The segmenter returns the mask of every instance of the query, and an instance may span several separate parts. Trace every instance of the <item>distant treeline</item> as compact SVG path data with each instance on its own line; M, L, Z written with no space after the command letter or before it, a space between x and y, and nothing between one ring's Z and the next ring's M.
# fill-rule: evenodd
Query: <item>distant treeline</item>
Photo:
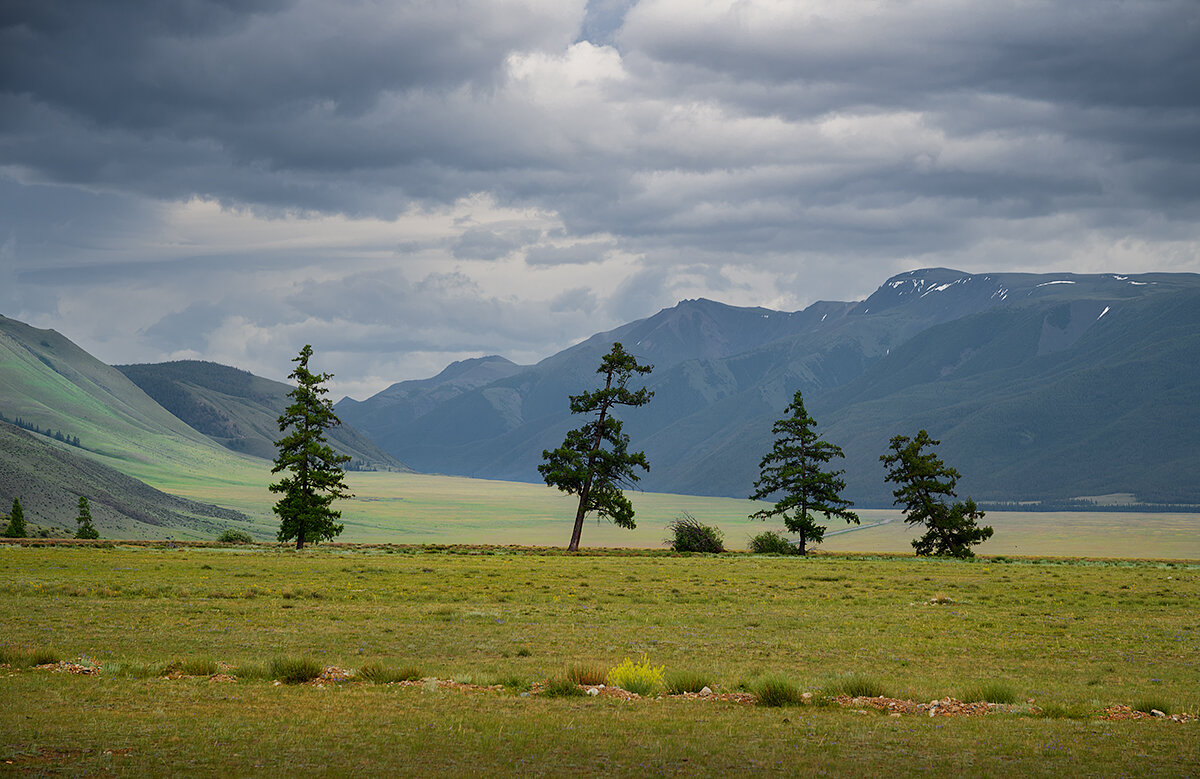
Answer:
M82 448L78 436L67 435L62 430L56 431L49 429L43 430L37 425L26 421L18 417L14 419L10 419L0 412L0 422L4 422L12 424L25 430L45 436L70 445L76 447Z

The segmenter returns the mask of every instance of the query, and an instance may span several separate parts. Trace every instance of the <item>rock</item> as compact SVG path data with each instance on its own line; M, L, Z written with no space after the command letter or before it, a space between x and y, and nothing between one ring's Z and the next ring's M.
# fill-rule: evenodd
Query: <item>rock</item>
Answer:
M702 689L700 692L701 695L712 695L713 691L706 685Z
M810 692L804 692L801 696L804 703L810 703L814 695Z
M1161 718L1166 717L1165 713L1161 711L1153 708L1150 712L1152 716Z
M595 687L589 687L587 690L587 694L591 696L599 696L599 689Z

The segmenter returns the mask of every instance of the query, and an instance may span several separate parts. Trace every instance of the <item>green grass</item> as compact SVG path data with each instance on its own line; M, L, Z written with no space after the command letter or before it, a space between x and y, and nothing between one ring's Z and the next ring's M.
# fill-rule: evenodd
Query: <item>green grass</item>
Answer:
M831 697L845 695L852 698L861 697L875 698L888 695L887 689L883 683L875 678L860 674L851 674L842 677L828 684L822 690L822 694Z
M1009 685L1003 682L995 680L984 680L964 688L958 697L965 702L985 702L1010 705L1018 702L1019 697L1016 691Z
M777 674L769 674L751 682L750 689L759 705L770 707L778 707L798 704L802 702L802 691L796 683L787 677Z
M0 699L22 701L21 707L0 707L0 760L13 760L16 771L131 774L358 773L508 773L606 772L619 774L817 771L854 776L887 769L904 774L1185 774L1200 771L1197 723L1099 721L1107 704L1166 703L1172 712L1200 712L1194 670L1200 663L1200 567L1186 564L1040 561L968 562L869 557L766 558L743 555L700 557L535 554L508 548L317 550L132 547L105 548L0 547L0 615L9 659L49 646L63 659L89 658L104 669L98 677L32 670L22 661L0 676ZM713 690L735 690L742 680L776 676L813 693L852 676L874 681L891 695L926 702L999 680L1043 713L962 719L864 717L837 707L774 708L668 698L627 703L608 697L520 696L530 680L565 679L565 668L611 667L625 657L701 675ZM274 685L276 656L349 669L419 667L421 676L503 683L511 692L374 684ZM238 682L224 685L200 676L164 680L163 667L177 657L182 666L210 659ZM929 605L935 593L948 594L954 603ZM332 742L311 733L337 733Z

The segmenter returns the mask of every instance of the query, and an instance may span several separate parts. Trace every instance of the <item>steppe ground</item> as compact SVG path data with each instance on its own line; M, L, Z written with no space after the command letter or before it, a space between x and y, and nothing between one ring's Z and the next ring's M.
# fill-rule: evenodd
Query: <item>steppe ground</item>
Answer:
M109 772L138 775L420 774L678 774L769 773L987 775L1190 775L1200 772L1200 723L1166 719L1112 720L1104 715L1121 705L1185 715L1200 713L1200 566L1193 562L1096 561L995 557L968 562L865 555L677 557L643 551L573 555L506 547L320 547L300 554L275 547L235 548L142 547L0 545L0 611L8 669L0 677L0 771L32 774ZM550 697L539 684L645 657L652 665L702 681L727 699ZM828 697L855 685L876 686L891 697L914 701L1006 695L1014 702L975 718L879 714L865 704L831 705ZM412 683L348 681L277 685L269 665L277 657L357 672L370 668L423 679ZM774 708L741 702L731 694L759 690L769 676L814 693L813 703ZM31 668L36 659L67 661L96 675Z

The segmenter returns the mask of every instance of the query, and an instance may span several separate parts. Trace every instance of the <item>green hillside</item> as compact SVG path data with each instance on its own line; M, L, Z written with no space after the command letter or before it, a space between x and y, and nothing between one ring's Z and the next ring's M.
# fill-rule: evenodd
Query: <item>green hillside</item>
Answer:
M104 536L128 539L153 538L212 538L228 527L249 528L249 518L240 512L166 494L93 459L76 454L74 450L5 423L0 423L0 501L6 509L19 496L30 529L45 530L55 535L72 534L77 526L75 522L79 496L87 496L94 520Z
M0 481L0 502L7 506L20 487L22 503L39 501L32 493L90 495L98 482L85 475L88 469L72 459L103 465L153 487L175 495L194 496L200 501L221 503L221 485L266 484L268 467L262 460L230 452L170 414L118 371L102 363L53 330L40 330L0 315L0 416L39 431L51 431L79 444L75 447L35 433L29 443L11 434L17 430L9 426L5 438L22 453L9 467L19 467L20 479ZM116 515L132 517L143 512L133 484L122 484L106 475L92 475L102 483L116 514L101 512L98 521L102 534L121 526ZM177 519L136 520L146 527L165 528ZM198 534L201 524L180 520L180 527ZM188 509L167 505L167 510L190 517ZM169 533L154 531L160 537Z
M210 362L196 361L178 361L169 363L114 366L163 407L193 428L231 450L262 458L274 458L276 451L274 442L279 436L277 419L290 401L288 395L292 386L256 376L246 371ZM379 448L352 426L342 425L328 431L329 441L336 450L353 458L348 467L353 470L412 470Z

